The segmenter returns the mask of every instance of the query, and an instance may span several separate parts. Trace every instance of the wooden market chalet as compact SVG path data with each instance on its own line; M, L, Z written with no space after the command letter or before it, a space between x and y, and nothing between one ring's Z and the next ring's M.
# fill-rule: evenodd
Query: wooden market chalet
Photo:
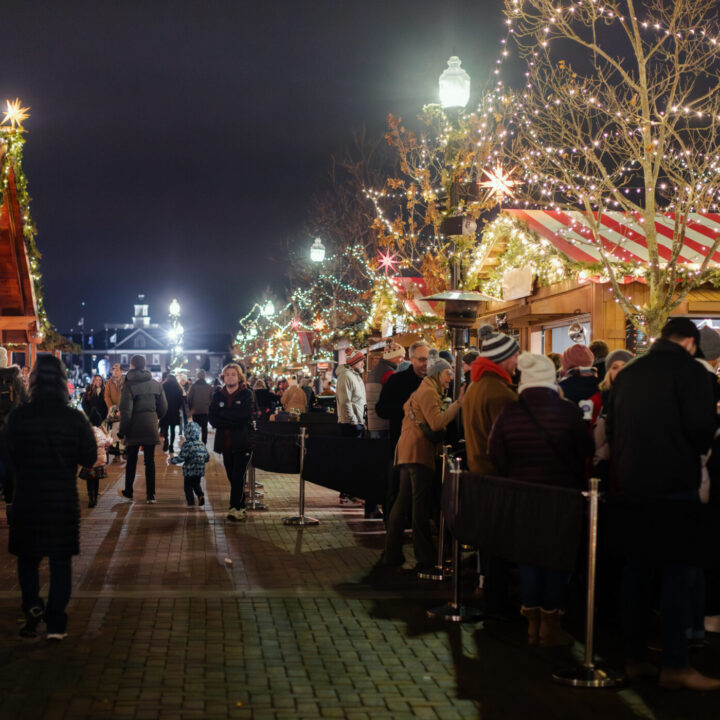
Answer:
M501 286L498 293L487 292L497 299L481 303L475 328L470 334L470 345L477 342L476 328L486 323L516 335L523 350L539 353L562 352L575 342L589 342L596 339L606 340L611 349L626 348L639 352L647 341L635 331L613 293L610 282L596 271L601 257L594 247L580 213L567 213L545 210L505 209L501 217L523 232L528 241L543 244L559 258L558 268L565 257L576 267L587 266L588 272L567 271L565 279L542 285L528 265L517 267L503 260L508 248L508 233L485 231L476 250L477 266L475 270L481 282L504 269ZM606 212L602 217L602 243L607 253L640 266L648 262L647 248L641 224L619 212ZM696 213L688 220L684 244L677 262L697 265L703 262L710 248L720 233L720 214ZM720 329L720 290L709 284L690 291L671 315L687 317ZM441 309L421 298L426 294L422 278L394 278L394 283L409 312L414 315L442 314ZM673 218L669 215L657 215L656 220L660 258L668 261L672 254ZM624 278L625 290L640 307L648 295L647 285L634 278ZM419 338L419 333L402 337L401 342L407 344ZM711 258L711 267L720 267L720 252Z
M23 232L23 219L18 198L16 171L7 153L7 141L0 134L0 175L5 182L0 209L0 345L7 347L11 362L23 362L29 365L34 364L39 344L43 340L33 278Z

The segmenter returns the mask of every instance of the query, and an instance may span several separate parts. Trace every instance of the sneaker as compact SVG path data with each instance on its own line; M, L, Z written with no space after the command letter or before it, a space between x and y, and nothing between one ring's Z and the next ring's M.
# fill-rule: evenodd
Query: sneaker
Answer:
M245 521L247 516L244 508L236 509L231 507L226 517L229 520L237 522L237 521Z
M48 633L46 636L46 640L52 642L59 642L68 637L67 631L62 633Z
M28 639L37 637L37 628L43 617L43 608L39 606L36 606L29 609L25 614L25 622L19 631L19 635L24 638Z
M148 503L146 504L156 504L156 500L153 498L148 498L146 502Z
M133 502L133 496L131 495L126 494L125 490L118 490L118 494L124 502Z
M204 506L205 502L205 497L204 495L200 495L198 499L198 506Z

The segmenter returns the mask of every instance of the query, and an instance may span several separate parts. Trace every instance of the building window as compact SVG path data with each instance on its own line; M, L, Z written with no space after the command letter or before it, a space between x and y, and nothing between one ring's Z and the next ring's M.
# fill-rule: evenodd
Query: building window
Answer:
M146 341L145 337L141 336L137 336L134 340L134 347L137 348L145 348L146 346Z
M158 354L153 354L152 357L152 365L155 366L159 366L160 364L160 355Z
M126 366L129 364L128 359L128 355L126 354L121 354L120 360L121 366Z

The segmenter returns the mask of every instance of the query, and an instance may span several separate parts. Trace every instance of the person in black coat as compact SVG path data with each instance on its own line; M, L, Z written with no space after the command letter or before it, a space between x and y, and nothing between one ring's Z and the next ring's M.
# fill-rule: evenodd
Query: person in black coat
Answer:
M164 439L163 450L173 455L176 430L176 426L180 425L181 421L181 414L184 403L184 397L181 386L173 374L169 374L162 384L167 402L167 411L160 421L160 432Z
M242 521L246 519L244 486L246 471L252 455L254 400L252 391L247 387L244 376L239 365L231 363L224 367L221 376L225 386L215 392L210 405L209 420L215 429L214 452L222 453L223 461L231 488L229 508L227 518L232 521Z
M103 420L107 417L108 409L104 397L104 383L101 375L94 375L82 398L81 402L82 408L88 418L90 418L93 409L97 411L100 416Z
M624 545L628 550L622 590L622 613L629 675L638 674L646 665L644 658L647 648L647 619L652 586L657 574L663 578L660 603L663 649L660 683L664 687L703 690L720 689L720 680L705 677L690 667L686 634L687 618L691 616L691 591L702 571L697 567L696 556L703 548L687 540L694 536L693 518L698 517L702 454L707 453L718 425L712 375L694 358L701 342L697 326L687 318L670 319L647 354L628 363L618 375L611 390L606 427L622 502L628 518Z
M587 459L592 453L593 445L579 407L558 395L555 366L552 360L542 355L522 353L517 361L521 376L518 402L508 404L496 419L489 437L488 450L492 463L501 475L515 480L571 488L583 489L585 485L585 468ZM557 645L570 644L573 640L560 626L569 574L537 566L521 565L522 593L522 613L528 621L528 640L530 644ZM552 534L554 529L548 526L548 535Z
M279 400L273 392L267 389L267 386L264 380L258 378L253 385L253 390L257 412L258 420L263 421L267 421L270 415L274 412L276 407L279 403Z
M80 512L76 478L77 466L92 466L97 457L97 446L91 427L82 413L70 407L65 369L59 360L51 356L39 356L30 376L30 402L13 410L7 421L7 438L9 454L15 471L16 487L10 514L9 551L18 557L18 578L22 593L22 607L27 621L20 632L23 637L34 637L39 623L45 618L48 640L65 638L67 621L65 610L71 594L71 557L79 553L79 526ZM43 557L49 557L50 583L47 607L43 611L43 603L39 596L38 566Z
M140 446L143 450L145 467L146 495L148 503L155 503L155 447L160 441L158 430L159 418L165 416L167 409L167 401L162 387L145 368L145 356L135 355L130 358L130 370L127 374L122 390L120 405L120 420L119 437L124 439L127 450L127 462L125 474L125 488L119 493L126 501L132 501L135 475Z

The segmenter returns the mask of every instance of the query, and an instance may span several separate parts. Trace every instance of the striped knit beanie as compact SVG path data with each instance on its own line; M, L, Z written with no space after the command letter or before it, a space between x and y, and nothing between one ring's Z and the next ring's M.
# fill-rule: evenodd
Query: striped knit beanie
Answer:
M494 331L491 325L483 325L479 330L481 346L479 355L488 359L495 363L499 363L511 357L520 351L519 345L515 339L505 334Z

